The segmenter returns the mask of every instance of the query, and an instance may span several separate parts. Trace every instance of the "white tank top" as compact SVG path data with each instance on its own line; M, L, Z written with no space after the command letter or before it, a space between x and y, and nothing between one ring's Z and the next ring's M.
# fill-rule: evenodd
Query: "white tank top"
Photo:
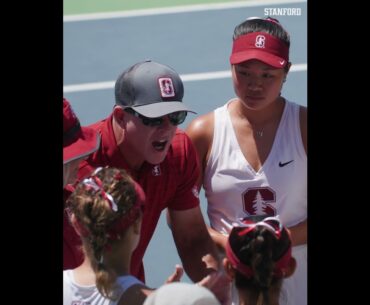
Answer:
M214 110L214 130L212 147L205 170L204 179L204 187L208 205L207 210L211 227L223 234L228 234L232 225L237 220L252 215L278 215L284 225L290 227L306 219L307 215L307 157L303 144L300 130L299 105L286 101L285 106L270 153L258 173L253 169L245 158L239 146L232 124L228 110L231 100L223 106ZM307 303L306 279L307 275L307 245L301 245L293 248L293 255L297 261L297 268L293 276L284 281L284 287L290 286L285 293L288 300L288 304L303 305Z
M303 145L300 131L299 114L299 105L290 102L286 102L272 148L266 160L258 172L251 167L241 151L232 125L228 110L226 110L230 102L214 111L214 131L212 147L206 167L204 177L204 188L208 203L208 214L211 226L219 232L228 234L229 229L224 223L232 224L236 219L243 218L250 215L259 215L264 214L273 216L278 215L285 226L292 226L307 218L307 157Z
M145 285L145 284L133 276L130 275L118 277L116 281L118 285L117 294L117 300L113 301L102 296L95 285L88 286L84 286L80 285L75 282L73 274L73 270L63 270L63 305L116 305L122 295L127 289L136 284L140 284Z

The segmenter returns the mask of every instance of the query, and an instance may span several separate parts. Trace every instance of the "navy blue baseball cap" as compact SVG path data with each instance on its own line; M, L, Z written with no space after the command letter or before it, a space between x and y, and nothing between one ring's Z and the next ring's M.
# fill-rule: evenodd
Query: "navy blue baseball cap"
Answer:
M126 108L131 108L142 115L151 118L160 117L174 112L183 111L196 113L188 108L182 101L184 94L184 88L182 80L176 71L167 66L150 60L147 60L136 64L124 71L118 78L115 85L115 98L116 104Z

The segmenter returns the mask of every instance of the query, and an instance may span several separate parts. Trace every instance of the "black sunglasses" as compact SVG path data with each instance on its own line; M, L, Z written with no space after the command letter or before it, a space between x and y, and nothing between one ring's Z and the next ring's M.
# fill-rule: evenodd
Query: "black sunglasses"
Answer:
M146 117L140 114L133 109L131 108L125 108L124 110L128 113L129 113L135 116L141 120L144 125L153 127L154 126L159 126L163 123L164 119L164 116L161 117L151 118ZM184 122L185 119L187 115L187 111L179 111L177 112L171 113L167 115L168 118L172 125L176 126Z

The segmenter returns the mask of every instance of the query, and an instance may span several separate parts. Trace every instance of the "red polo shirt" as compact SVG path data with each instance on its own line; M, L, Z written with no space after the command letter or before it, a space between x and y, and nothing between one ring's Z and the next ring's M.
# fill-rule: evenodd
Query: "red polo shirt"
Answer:
M112 126L112 115L106 119L89 126L101 132L101 143L100 148L85 161L82 162L79 171L79 178L89 175L94 168L101 166L109 166L126 169L132 176L142 187L146 195L146 204L143 216L140 241L137 248L132 255L131 268L131 274L145 281L142 260L147 247L152 237L161 213L163 209L168 208L176 210L184 210L193 208L199 205L199 200L193 189L196 184L199 173L199 169L196 157L196 152L191 141L185 133L178 128L177 131L164 161L158 165L153 165L146 162L142 165L141 169L133 174L130 168L125 161L116 143Z
M64 207L65 207L63 215L63 268L64 270L68 269L72 269L80 265L83 261L83 253L81 247L76 247L76 245L81 246L81 241L79 236L74 229L70 222L69 217L68 210L66 205L66 201L74 189L71 185L67 185L64 191Z

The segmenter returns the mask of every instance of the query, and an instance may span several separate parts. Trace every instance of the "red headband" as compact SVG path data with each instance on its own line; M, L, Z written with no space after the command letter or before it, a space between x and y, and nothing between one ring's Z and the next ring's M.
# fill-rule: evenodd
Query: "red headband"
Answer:
M251 267L241 262L235 254L232 249L228 240L226 247L226 255L229 260L234 268L248 278L252 277L254 273ZM289 247L281 258L275 262L274 271L274 277L279 278L284 277L284 270L289 264L291 257L292 248L291 241ZM276 238L280 239L281 233L279 229L278 231L274 230L272 231L273 228L267 228L271 226L263 221L262 221L257 223L252 223L244 229L238 233L239 236L248 234L254 230L255 230L256 226L260 226L262 225L271 231L275 234ZM281 230L285 230L291 240L289 229L288 230L281 226ZM266 222L267 222L269 218L266 218Z
M108 230L108 236L110 240L114 240L118 239L118 237L122 232L124 230L130 226L140 215L140 211L142 212L144 208L145 202L145 194L140 185L134 181L134 185L136 196L136 200L134 204L130 209L127 214L124 215L116 221L114 223ZM77 218L75 220L78 230L83 237L88 237L90 234L89 230L81 223L80 223ZM112 202L105 197L107 196L103 197L108 201L112 209ZM103 190L102 186L101 188L102 192ZM92 176L96 178L96 176ZM114 202L113 198L112 199Z
M234 253L230 246L229 242L227 242L226 247L226 255L229 260L234 268L239 272L243 274L246 278L250 278L254 275L253 271L250 266L246 265L240 261ZM275 262L274 273L274 277L278 278L282 278L284 275L284 271L283 271L289 264L289 262L291 258L291 250L292 250L291 246L290 246L283 256L277 261Z
M110 240L116 240L118 237L122 232L124 230L130 226L140 215L140 212L144 210L143 209L145 204L145 195L140 185L135 182L134 183L135 191L137 196L136 201L127 214L118 219L109 229L108 231L108 235Z
M228 259L231 263L234 268L245 276L245 277L250 278L253 276L253 272L251 268L248 266L242 263L237 257L232 250L228 240L226 247L226 255Z
M238 64L248 60L255 59L259 60L267 64L276 68L284 68L289 61L289 48L286 43L279 39L265 32L253 32L240 36L234 40L232 49L232 53L230 57L230 64Z

